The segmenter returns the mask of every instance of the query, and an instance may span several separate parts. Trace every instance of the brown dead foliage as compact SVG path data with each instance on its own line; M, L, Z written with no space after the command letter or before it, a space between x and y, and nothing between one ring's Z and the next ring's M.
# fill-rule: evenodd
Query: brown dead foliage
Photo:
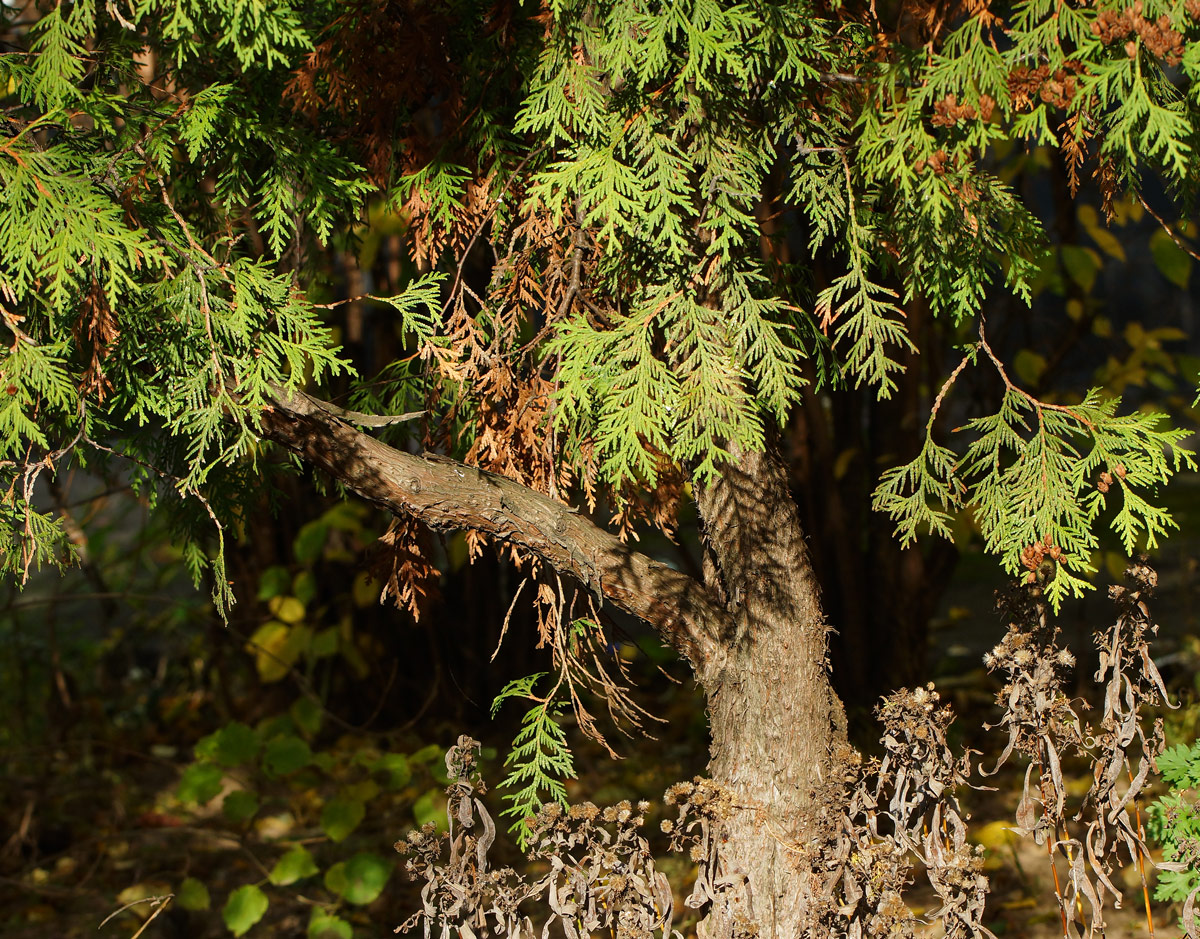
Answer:
M949 94L935 104L935 113L930 122L935 126L952 127L961 120L975 119L977 112L976 108L970 104L958 104L955 94Z
M455 21L447 8L414 0L349 0L285 87L285 99L295 110L315 121L320 113L330 110L344 119L343 137L359 142L369 174L381 185L386 185L397 154L405 166L418 168L434 157L439 139L438 128L455 122L462 106L461 82L445 49ZM396 140L397 121L407 119L400 140Z
M1068 59L1060 68L1051 70L1049 66L1039 66L1035 68L1023 66L1013 69L1008 78L1008 86L1014 110L1027 110L1033 107L1035 99L1058 108L1065 108L1071 103L1078 91L1077 75L1084 71L1085 64Z
M488 854L495 839L495 825L477 793L484 791L476 769L477 741L465 736L447 753L446 766L452 781L447 790L449 832L439 836L432 822L394 845L406 858L404 867L411 878L426 881L421 892L422 908L396 930L405 932L421 924L425 936L502 937L509 939L532 939L537 933L522 904L536 899L549 914L543 937L554 923L568 939L578 939L601 932L622 939L650 939L658 929L668 933L673 916L673 898L669 880L657 870L649 844L641 832L649 802L623 802L603 809L589 802L566 809L552 803L527 822L531 830L531 859L541 861L546 872L536 879L509 868L491 868Z
M511 603L502 628L501 643L514 607L527 585L533 584L533 600L539 636L538 648L549 648L556 679L546 700L565 699L569 701L580 731L604 748L614 759L618 757L584 700L589 696L603 703L613 724L627 734L629 730L644 731L646 722L661 720L638 704L632 696L632 683L625 660L611 654L610 636L615 627L602 615L597 597L564 583L562 577L531 558L515 556L514 562L528 571Z
M796 860L806 872L813 899L810 935L881 936L913 936L928 922L941 921L948 937L992 936L982 924L988 887L980 849L968 842L965 816L956 795L971 775L971 751L957 754L946 740L953 714L930 686L899 691L885 698L875 712L883 727L884 756L869 761L848 747L836 756L834 772L812 799L819 811L822 839L796 849ZM918 919L903 899L919 867L943 905Z
M77 346L83 351L90 353L90 359L81 377L80 384L80 394L85 397L94 394L101 403L112 386L104 372L103 363L109 356L120 335L119 323L115 312L109 304L103 290L94 278L88 290L82 297L80 317L74 322L73 331Z
M1015 585L999 598L1010 629L985 662L1005 680L997 698L1008 740L995 769L1016 754L1029 760L1013 832L1031 837L1066 865L1066 882L1055 881L1065 936L1101 935L1106 906L1122 902L1112 876L1124 863L1149 861L1138 802L1163 745L1161 720L1145 722L1143 709L1166 704L1165 686L1149 654L1155 627L1148 603L1158 578L1140 561L1127 571L1127 585L1109 590L1118 612L1112 625L1093 636L1100 663L1093 677L1104 699L1097 720L1085 721L1065 689L1076 659L1061 643L1060 631L1049 619L1040 583ZM882 755L868 760L845 744L834 755L830 771L808 801L815 815L805 843L776 839L805 886L805 936L912 937L938 923L950 939L993 937L984 923L989 884L983 868L983 848L967 840L967 815L958 798L972 783L974 753L950 741L952 711L931 686L901 690L883 699L875 714L882 727ZM487 870L485 854L495 833L487 820L480 834L467 834L482 806L458 778L451 788L451 834L438 841L430 828L397 845L409 853L409 873L426 879L423 909L408 922L450 936L465 923L486 935L531 936L532 921L515 913L522 899L537 900L568 937L580 938L579 925L637 939L673 935L669 886L654 866L639 831L647 804L547 806L529 824L536 839L532 857L550 868L541 880ZM744 878L721 864L726 820L742 805L738 793L702 777L670 786L662 799L669 816L660 823L673 851L684 853L697 872L685 905L707 915L700 932L711 939L753 939L759 926L744 914ZM927 880L941 904L918 917L904 899L918 873ZM1063 766L1068 758L1092 766L1092 784L1081 798L1068 795ZM1184 919L1194 912L1191 898Z
M991 11L991 0L901 0L895 4L881 0L870 0L868 7L869 15L878 32L878 38L882 45L894 43L931 47L966 17L981 19L987 31L1001 25L1001 19Z
M376 579L384 583L379 602L391 601L398 609L407 609L417 621L423 611L437 596L437 586L440 573L428 558L429 530L407 515L395 515L387 530L379 539L373 570Z
M1139 799L1164 744L1161 719L1147 729L1141 717L1143 708L1170 706L1165 686L1150 656L1149 641L1157 630L1147 604L1157 582L1157 574L1140 561L1126 570L1127 585L1109 589L1118 611L1114 626L1093 636L1100 658L1094 681L1103 689L1103 712L1097 725L1083 719L1064 689L1076 657L1060 643L1060 629L1049 620L1040 582L1012 589L999 598L1011 625L1002 642L984 660L990 670L1002 672L1006 680L996 699L1004 714L999 724L1010 736L993 772L1015 752L1030 760L1013 831L1031 836L1051 854L1067 859L1067 883L1056 889L1065 930L1073 935L1102 933L1105 927L1103 912L1107 902L1120 907L1122 895L1112 881L1113 873L1126 863L1136 863L1143 875L1149 852L1144 840ZM1062 764L1066 758L1082 760L1092 767L1093 783L1072 813ZM1088 920L1082 923L1085 900Z
M417 0L349 0L284 88L285 101L310 121L338 119L342 125L326 131L333 140L348 143L357 151L372 181L384 191L402 177L428 166L435 158L459 163L474 171L473 160L459 149L458 139L479 103L465 101L458 53L453 49L459 24L450 8ZM407 231L417 267L428 269L448 250L462 253L484 223L488 213L490 181L486 174L477 173L467 182L465 197L448 225L443 217L436 226L430 214L433 208L420 187L413 187L400 209L409 221ZM515 8L514 3L498 0L484 17L483 34L503 46Z

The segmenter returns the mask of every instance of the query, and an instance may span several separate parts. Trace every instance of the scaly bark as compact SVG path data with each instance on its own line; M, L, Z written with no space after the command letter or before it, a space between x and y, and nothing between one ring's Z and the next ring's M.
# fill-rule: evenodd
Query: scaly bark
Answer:
M818 588L783 464L774 454L742 454L697 498L706 534L732 614L720 651L698 674L707 693L712 739L710 775L733 793L735 807L722 851L723 874L734 881L747 880L751 889L742 892L746 918L757 921L759 936L789 939L802 933L811 904L801 854L813 831L812 791L821 781L836 745L846 740L843 708L830 687L826 656L828 630L820 606Z

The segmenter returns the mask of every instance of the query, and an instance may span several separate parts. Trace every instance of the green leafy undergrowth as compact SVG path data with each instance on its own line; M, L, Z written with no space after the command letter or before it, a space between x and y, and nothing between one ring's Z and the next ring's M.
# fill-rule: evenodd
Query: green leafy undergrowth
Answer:
M1148 833L1163 847L1165 863L1178 869L1159 869L1155 899L1162 901L1185 902L1200 886L1200 805L1197 801L1197 793L1200 789L1200 739L1188 746L1181 744L1169 748L1157 758L1158 769L1170 790L1149 807Z
M393 873L395 862L378 848L388 837L369 822L376 818L394 820L398 814L410 814L417 826L430 822L445 828L442 750L436 743L408 753L389 748L376 739L346 733L326 747L317 746L325 716L321 706L307 697L298 699L287 712L251 725L236 720L197 741L193 762L182 771L175 793L180 815L215 831L254 860L249 879L237 884L211 884L182 870L175 891L181 907L197 912L218 907L228 932L241 937L278 910L279 915L294 911L300 893L312 907L308 937L353 937L358 913L380 898Z

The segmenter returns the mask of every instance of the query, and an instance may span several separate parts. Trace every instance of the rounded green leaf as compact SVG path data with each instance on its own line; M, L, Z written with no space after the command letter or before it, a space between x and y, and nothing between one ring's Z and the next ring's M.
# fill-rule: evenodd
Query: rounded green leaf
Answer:
M1169 281L1181 289L1186 289L1190 276L1192 260L1175 242L1167 232L1160 229L1151 234L1149 244L1154 263L1162 275Z
M445 753L445 749L436 744L429 744L409 755L409 762L417 764L430 763L441 759Z
M1091 249L1071 244L1061 245L1060 251L1063 266L1070 279L1086 292L1090 292L1094 284L1100 268L1100 261L1098 255Z
M1021 349L1014 358L1014 369L1021 381L1028 385L1036 385L1046 367L1046 358L1029 349Z
M328 523L322 520L317 520L303 525L293 543L293 550L296 561L302 564L310 564L319 558L324 548L329 529Z
M315 908L308 926L308 939L351 939L353 932L351 924L337 917Z
M318 588L315 578L310 571L301 571L296 576L292 588L292 595L307 606L316 598Z
M393 870L393 863L374 853L362 852L352 857L349 861L337 864L330 868L324 879L326 888L352 904L365 905L374 901L381 893Z
M288 570L284 567L276 565L265 570L260 577L257 599L261 601L265 601L288 592L291 581L291 576Z
M213 732L199 739L194 747L194 754L197 759L214 760L218 744L219 732Z
M307 697L303 697L296 700L288 711L297 728L310 737L314 735L320 730L324 716L321 706L314 699Z
M245 885L234 891L230 896L222 912L223 919L228 929L236 936L243 935L264 916L270 902L266 895L257 885Z
M193 764L184 771L177 790L177 797L185 803L205 804L218 795L222 788L223 770L213 763L202 762Z
M330 867L326 872L323 881L326 888L331 892L341 897L346 889L346 881L345 874L346 862L338 862Z
M256 757L262 743L254 730L240 722L233 722L217 732L214 759L223 766L230 767L248 763Z
M404 754L394 753L388 753L383 755L375 762L371 768L373 772L384 772L387 776L387 783L390 788L395 789L401 788L409 783L412 778L412 771L407 758Z
M1102 251L1122 262L1126 262L1126 254L1121 241L1108 230L1100 220L1099 214L1094 206L1083 204L1078 207L1077 216L1084 229Z
M328 751L321 751L313 755L312 765L323 771L332 775L339 764L338 758Z
M237 790L228 794L225 798L222 805L223 814L231 821L237 823L245 822L256 814L259 806L259 799L255 793L244 790Z
M348 786L342 792L343 797L365 803L369 802L379 795L381 788L373 779L366 779Z
M358 826L365 816L365 807L362 801L341 797L336 797L324 805L320 818L321 827L334 842L341 842Z
M187 877L180 885L176 891L176 900L184 909L196 911L206 910L210 908L211 902L209 891L206 885L196 878Z
M278 886L286 886L308 877L318 874L319 870L311 854L302 846L296 846L282 856L272 869L269 876L270 882Z
M374 853L364 852L355 855L346 864L344 872L345 888L342 895L350 904L365 905L374 901L382 892L393 870L394 863Z
M268 775L277 777L291 773L309 764L312 760L312 752L307 742L295 735L287 735L276 738L268 743L263 756L263 767Z
M365 608L379 603L380 584L372 578L369 572L361 571L356 577L352 586L352 596L356 607Z
M317 632L314 636L310 649L310 654L315 658L324 658L336 654L339 648L339 632L337 627L330 627Z
M293 639L293 629L283 622L276 620L270 620L255 631L246 649L255 656L256 667L260 677L265 682L279 681L287 675L291 667L299 657L300 651Z
M294 625L299 623L304 619L305 611L304 604L298 599L292 596L280 596L272 598L269 602L268 608L275 617L285 623Z

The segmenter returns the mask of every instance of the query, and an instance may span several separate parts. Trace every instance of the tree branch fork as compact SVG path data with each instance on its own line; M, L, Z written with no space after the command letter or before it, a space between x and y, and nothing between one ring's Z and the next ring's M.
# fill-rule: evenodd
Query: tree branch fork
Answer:
M262 435L296 454L366 500L394 513L407 513L434 530L474 529L496 540L516 545L588 588L593 594L654 627L666 642L690 661L698 676L707 673L720 657L720 639L732 614L708 587L666 564L639 552L571 507L508 478L442 457L418 456L387 445L341 419L338 408L302 392L276 389L273 406L261 416Z

